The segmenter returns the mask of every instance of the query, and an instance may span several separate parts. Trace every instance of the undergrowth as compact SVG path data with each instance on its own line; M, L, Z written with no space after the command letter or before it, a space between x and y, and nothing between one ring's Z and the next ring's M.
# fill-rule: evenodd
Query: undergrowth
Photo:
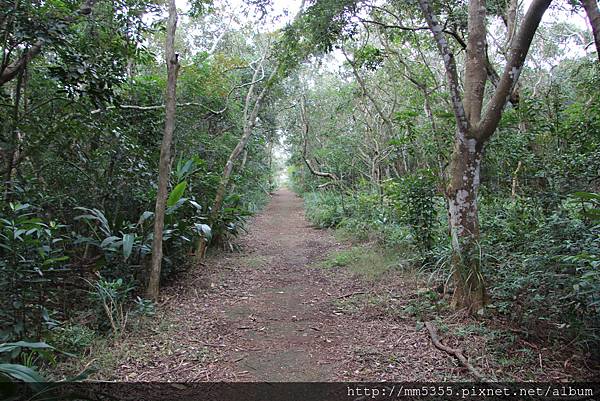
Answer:
M600 330L600 275L598 271L600 256L600 226L584 216L581 202L572 197L565 199L549 210L533 199L520 197L514 199L490 198L482 195L480 201L482 265L487 279L490 298L486 315L498 316L541 340L561 339L597 353ZM359 245L329 256L321 265L327 268L345 267L354 274L374 280L391 268L408 267L415 269L429 284L430 288L442 288L449 295L452 291L450 260L451 255L444 200L430 193L431 200L420 204L436 209L427 213L427 229L424 234L418 227L408 225L410 221L426 221L416 217L403 218L398 211L406 213L412 209L402 209L407 198L399 199L389 192L383 195L369 192L342 195L333 191L308 193L304 195L307 217L316 227L334 227L339 240L353 241ZM420 317L430 307L418 302L407 310Z

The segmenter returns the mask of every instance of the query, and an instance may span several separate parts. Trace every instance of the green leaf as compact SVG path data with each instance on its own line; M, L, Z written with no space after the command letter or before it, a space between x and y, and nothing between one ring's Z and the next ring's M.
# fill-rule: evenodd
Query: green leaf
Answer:
M193 200L189 200L187 201L194 206L199 212L202 208L202 206Z
M60 256L62 257L51 258L44 260L43 265L43 266L47 266L58 262L61 262L69 260L69 256Z
M574 192L572 195L579 198L583 199L592 200L600 200L600 194L588 192L584 192L580 191L578 192Z
M28 367L22 365L16 364L0 364L0 374L8 377L15 380L31 383L39 383L47 381L34 370Z
M18 348L41 349L53 349L55 348L44 342L36 342L36 343L21 341L12 343L6 343L0 344L0 353L10 352L14 349Z
M600 220L600 209L592 209L590 210L586 210L584 213L585 216L592 220Z
M174 206L179 200L182 197L187 185L187 181L183 181L176 186L175 187L171 192L168 198L167 202L167 206L170 207Z
M104 249L106 248L110 248L115 242L120 240L120 238L115 236L110 236L106 238L101 242L100 247Z
M130 255L131 255L135 238L135 235L131 234L125 234L123 237L123 255L125 259L126 261Z
M148 211L146 211L142 213L138 222L138 225L140 225L145 221L148 219L153 217L154 216L154 212Z

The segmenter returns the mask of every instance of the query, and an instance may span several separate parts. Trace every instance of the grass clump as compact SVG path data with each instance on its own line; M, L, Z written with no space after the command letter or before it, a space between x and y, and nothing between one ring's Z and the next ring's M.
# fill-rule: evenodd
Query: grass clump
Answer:
M352 273L360 277L369 281L375 280L391 270L397 269L401 266L401 262L398 256L381 248L373 248L365 246L357 246L344 250L336 252L328 256L320 265L325 268L345 268Z

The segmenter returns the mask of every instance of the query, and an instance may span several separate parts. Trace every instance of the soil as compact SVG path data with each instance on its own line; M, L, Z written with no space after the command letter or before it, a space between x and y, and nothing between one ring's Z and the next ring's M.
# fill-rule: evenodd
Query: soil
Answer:
M449 355L433 347L429 335L416 318L389 312L400 310L417 297L423 283L400 272L393 272L374 283L340 269L326 269L318 265L329 253L351 246L336 240L332 232L313 228L305 218L301 199L285 188L275 193L266 209L253 219L249 226L249 233L240 239L240 253L219 253L209 257L202 266L194 267L179 283L163 289L162 302L148 327L125 338L115 345L116 367L106 379L136 381L376 381L384 380L411 381L472 380L467 371ZM497 356L491 352L485 335L474 334L463 338L451 337L452 328L476 324L464 316L447 312L443 317L442 338L451 346L461 346L473 365L489 377L498 378ZM572 367L582 365L582 361L551 352L537 345L528 343L536 352L534 360L540 359L541 367L531 366L521 371L515 369L507 374L514 379L563 380L572 376Z

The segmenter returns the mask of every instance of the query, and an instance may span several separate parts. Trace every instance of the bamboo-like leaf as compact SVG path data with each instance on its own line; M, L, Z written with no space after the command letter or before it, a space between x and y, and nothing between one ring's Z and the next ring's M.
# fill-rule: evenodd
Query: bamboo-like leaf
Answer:
M9 352L16 348L42 349L55 349L48 344L44 342L34 342L19 341L17 342L0 344L0 353Z
M140 225L145 221L148 219L152 218L154 216L154 212L148 211L146 211L142 213L138 222L138 225Z
M210 240L212 236L212 231L210 226L206 224L195 223L194 225L197 232L207 240Z
M168 198L167 202L167 206L170 207L174 206L180 199L182 197L187 185L187 181L183 181L176 186L175 187L171 192Z
M7 376L14 380L32 383L38 383L45 382L44 378L40 375L34 370L25 366L17 364L0 364L0 374Z
M109 247L115 243L116 242L120 240L120 238L115 236L111 236L106 238L101 242L100 247L104 249L105 248Z

